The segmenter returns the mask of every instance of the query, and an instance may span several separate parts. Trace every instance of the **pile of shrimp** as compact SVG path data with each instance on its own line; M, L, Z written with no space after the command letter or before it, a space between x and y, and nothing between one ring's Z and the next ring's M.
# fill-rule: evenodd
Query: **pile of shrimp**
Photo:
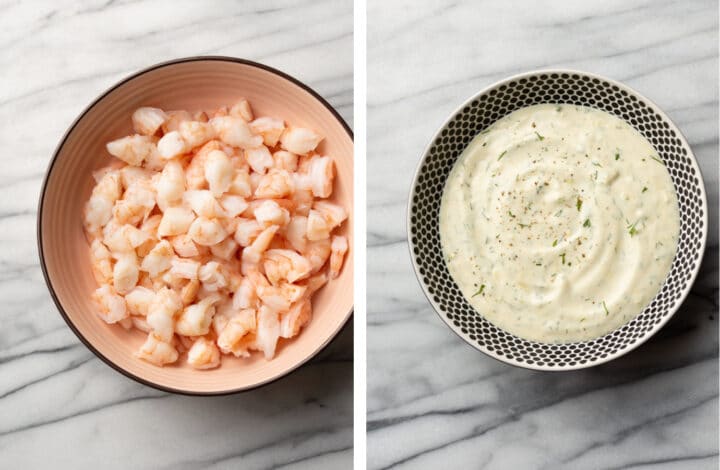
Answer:
M287 126L283 120L272 117L255 117L248 101L241 98L235 105L206 112L166 111L148 106L137 109L131 117L135 134L107 143L107 151L119 160L93 174L96 182L84 211L84 227L89 241L94 275L100 286L93 294L102 321L149 333L135 356L158 366L175 363L184 352L189 365L199 370L219 367L223 353L245 358L260 350L268 360L274 357L279 338L294 338L312 317L312 294L339 275L348 246L346 237L333 234L347 218L346 209L327 200L333 194L334 160L315 151L323 137L308 128Z

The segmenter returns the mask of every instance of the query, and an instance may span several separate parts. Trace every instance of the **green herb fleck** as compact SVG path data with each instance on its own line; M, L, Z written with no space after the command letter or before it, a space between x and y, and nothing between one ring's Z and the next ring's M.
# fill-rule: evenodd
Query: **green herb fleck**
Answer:
M519 223L519 226L522 228L526 228L530 226L527 224Z
M485 284L482 284L479 289L472 297L474 297L483 293L485 286Z
M535 132L535 133L540 141L544 140L545 137L541 135L536 131Z
M637 232L636 226L639 221L639 219L632 224L628 225L629 233L631 237L638 233Z
M499 161L499 160L503 158L503 157L507 152L507 150L506 150L502 152L499 156L497 160Z
M479 133L482 134L486 134L490 132L491 130L492 129L488 128Z
M600 163L596 162L592 162L592 166L593 165L597 167L602 167L602 165Z
M576 207L578 211L580 211L583 203L582 199L579 197L578 196L576 203Z
M553 242L552 246L555 247L557 245L558 241L556 238Z
M615 155L615 159L616 161L619 160L620 156L619 152L616 152Z
M587 319L584 317L580 319L580 321L581 323L585 321Z
M562 109L562 107L560 106L558 106L555 108L556 112L560 112Z
M664 165L663 161L653 156L651 156L649 157L659 163Z
M538 266L542 266L542 263L540 262L536 262L535 265Z
M646 192L648 189L647 187L643 187L642 191L640 192L642 193Z
M560 256L562 261L563 266L564 265L566 261L565 259L566 253L562 253Z
M590 218L586 219L583 225L585 227L590 227L591 225L591 223L589 219Z
M610 315L609 314L609 312L606 305L604 299L602 302L602 305L604 309L606 316Z
M515 218L515 215L509 210L508 209L508 213L510 217Z

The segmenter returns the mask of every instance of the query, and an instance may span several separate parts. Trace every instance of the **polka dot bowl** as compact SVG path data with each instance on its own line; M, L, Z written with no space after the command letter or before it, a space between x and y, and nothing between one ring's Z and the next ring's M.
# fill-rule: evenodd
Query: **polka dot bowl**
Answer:
M621 83L589 73L569 70L541 70L510 77L486 88L460 106L437 132L426 149L416 171L408 203L408 238L410 253L417 277L426 296L443 321L466 342L489 356L512 365L538 370L553 371L587 368L612 360L632 350L650 338L673 316L687 295L698 272L706 244L708 208L703 180L692 150L679 130L663 111L642 95ZM671 269L661 288L649 305L636 317L616 330L590 341L551 344L528 341L502 330L488 321L467 302L449 273L443 258L439 230L440 203L446 179L456 160L472 139L481 131L499 119L520 108L543 103L551 103L589 106L612 114L628 122L653 144L668 169L677 194L681 221L678 245Z

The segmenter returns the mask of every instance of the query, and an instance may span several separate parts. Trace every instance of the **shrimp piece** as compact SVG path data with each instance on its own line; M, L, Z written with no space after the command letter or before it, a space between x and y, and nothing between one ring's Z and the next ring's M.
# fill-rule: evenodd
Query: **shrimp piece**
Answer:
M157 277L160 273L169 269L174 255L173 249L169 242L165 240L158 242L155 246L143 259L140 266L140 270L147 272L152 277Z
M307 219L306 230L306 236L308 240L313 241L324 240L329 238L332 229L327 221L319 211L315 210L310 210Z
M116 323L128 317L127 306L124 298L116 293L109 285L105 284L95 290L92 296L99 308L97 312L99 317L108 324Z
M332 230L343 223L347 218L347 211L341 206L324 201L316 201L308 216L307 234L308 240L318 240L328 238Z
M168 343L173 339L175 321L175 317L182 309L183 305L179 295L174 290L164 287L158 290L149 307L146 319L147 323L152 328L154 336L163 341Z
M129 166L128 164L119 170L121 183L123 188L127 189L134 183L141 181L150 181L155 172L149 170L141 167Z
M176 111L170 111L166 112L166 119L162 125L162 129L165 134L175 131L179 130L179 124L184 121L192 121L192 116L188 111L182 110Z
M330 196L333 190L334 170L334 163L331 157L326 156L320 157L313 157L310 161L307 174L309 177L310 188L314 196L322 198L326 198Z
M220 117L227 116L229 111L227 106L223 106L211 111L209 111L210 115L210 118Z
M129 292L125 296L126 305L131 315L143 316L143 317L147 316L152 302L155 296L155 292L153 290L140 286L136 286Z
M273 154L274 164L274 168L285 170L291 173L297 171L298 161L298 155L282 150L277 151Z
M230 115L242 118L244 121L249 122L253 120L253 113L249 102L245 98L241 98L237 103L230 108L229 113Z
M188 259L181 258L173 256L171 260L170 274L179 278L193 280L198 279L198 272L200 268L200 262Z
M129 253L134 251L134 249L151 239L149 235L136 227L128 224L112 227L108 224L103 239L103 243L114 253Z
M210 247L210 250L213 255L224 260L230 260L234 256L238 249L238 243L231 237L229 237L217 244Z
M209 118L206 112L202 111L198 111L193 114L192 119L194 121L204 122L208 122Z
M227 298L217 305L215 314L212 319L211 325L212 331L215 335L216 338L219 337L223 330L227 325L231 316L233 315L232 300Z
M110 170L104 174L100 180L93 189L91 196L85 207L85 225L89 232L94 232L107 224L112 217L113 207L115 203L121 196L121 181L119 172L116 170Z
M312 316L312 308L310 300L304 299L293 304L289 311L281 315L280 326L280 337L285 338L291 338L297 335L302 327L308 323Z
M264 260L263 264L266 276L271 283L276 285L282 280L286 280L290 283L306 278L310 274L312 267L309 261L299 254L292 250L280 249L270 249L265 252Z
M113 270L111 256L109 250L100 240L96 239L91 243L91 262L94 276L98 284L104 284L110 282L113 278Z
M253 148L249 148L245 150L245 156L248 163L253 170L254 171L259 174L265 174L269 168L270 168L274 165L274 161L270 152L267 147L263 145L260 145Z
M125 254L119 257L113 269L113 285L116 292L122 295L129 293L136 285L139 277L139 269L136 256L133 252L132 254Z
M130 319L132 323L132 326L137 329L146 333L150 333L152 330L151 328L145 319L140 317L132 316Z
M181 288L180 295L183 305L187 306L193 302L197 296L200 286L200 281L196 279L188 282Z
M242 213L248 208L248 204L244 197L238 195L230 194L224 194L220 199L219 203L224 210L226 216L232 218L236 217Z
M312 268L312 273L314 274L320 270L331 255L331 242L329 238L321 240L311 241L307 242L306 250L301 254L310 261Z
M257 297L255 289L255 286L249 277L244 277L235 291L232 298L232 307L237 310L251 308L255 308L257 301Z
M219 116L211 119L209 123L214 129L217 135L221 141L233 147L239 147L243 149L255 148L262 145L263 139L261 136L257 136L253 134L250 128L245 120L239 117L233 116Z
M228 234L220 222L215 219L211 219L204 217L198 217L191 225L188 231L188 233L194 242L200 245L211 246L219 243L226 238Z
M268 173L261 178L255 191L255 198L284 198L284 197L292 194L294 190L294 183L292 178L286 170L271 169Z
M291 304L301 299L307 288L304 286L285 283L275 286L270 284L263 274L255 268L248 271L247 276L252 284L259 299L266 305L277 311L286 311L290 308Z
M212 322L212 318L215 313L215 309L214 304L219 301L219 297L210 296L205 298L194 304L187 306L180 315L175 325L175 331L179 334L187 336L200 336L208 333Z
M181 121L178 126L178 132L188 148L191 149L202 145L211 140L215 137L215 128L209 123L194 121Z
M259 223L264 226L274 225L283 226L287 224L291 218L288 210L282 207L274 200L264 200L254 211L254 216Z
M325 201L316 201L313 206L313 209L319 212L325 218L332 229L342 224L347 219L348 215L346 209L342 206Z
M281 147L285 150L300 155L304 155L314 150L322 139L322 137L310 129L295 127L290 127L284 131L280 139Z
M157 204L163 211L170 206L181 201L186 185L185 174L181 164L178 160L174 159L167 162L161 173L155 182L155 186L157 197Z
M254 171L251 171L249 177L251 192L251 194L255 192L258 186L263 175Z
M246 275L249 270L257 267L263 254L267 249L270 243L280 227L272 225L262 231L251 244L242 251L241 260L242 261L241 266L242 274Z
M169 207L164 212L156 234L161 237L186 234L195 220L195 215L192 210L184 207Z
M215 261L211 261L201 266L198 271L198 278L202 283L205 289L210 292L215 292L227 286L228 282L226 277L219 263Z
M130 317L127 317L117 323L123 328L126 330L129 330L134 326Z
M263 305L258 312L257 317L257 328L255 344L257 348L263 352L266 359L268 360L274 357L278 339L280 334L280 324L277 312L268 307Z
M256 316L256 311L253 309L245 309L235 312L231 312L229 317L225 325L217 339L217 343L221 351L225 353L231 353L238 342L246 335L255 331L257 327Z
M319 273L307 279L305 283L306 290L304 296L309 299L313 294L327 283L328 279L327 275L324 273Z
M132 115L132 121L134 130L139 134L150 136L154 135L161 127L168 117L165 112L158 108L148 107L139 107Z
M135 134L130 136L124 137L107 143L106 146L108 153L132 166L140 166L147 157L154 153L159 152L153 140L147 136Z
M213 151L221 149L221 144L216 140L211 140L200 148L190 162L185 170L186 182L188 189L202 189L207 187L207 181L205 178L205 162L209 154Z
M187 361L189 365L195 369L202 370L210 369L218 367L220 364L220 353L216 345L211 341L205 338L198 338L189 349L187 355Z
M148 236L153 238L157 237L157 231L159 226L162 219L162 214L155 214L145 219L141 225L139 229L148 235Z
M299 215L291 216L290 220L284 229L283 235L289 243L292 248L301 253L305 251L308 239L306 235L307 229L307 217Z
M136 357L158 366L174 363L178 358L178 352L169 342L164 340L153 333L150 333L145 342L135 354Z
M348 245L347 238L343 236L333 236L331 243L330 270L330 275L331 279L337 278L342 267L345 255L348 249Z
M232 194L244 197L248 197L252 195L253 191L251 184L250 176L248 170L245 168L236 170L233 180L228 192Z
M237 223L234 238L239 245L243 247L248 247L257 237L263 230L263 227L257 220L244 218L237 218Z
M234 176L234 170L227 154L221 150L215 150L210 152L204 162L204 176L209 185L210 190L215 197L219 197L229 190L232 184Z
M278 142L285 128L283 120L270 117L260 117L249 123L249 125L252 132L262 136L264 144L269 147L274 147Z
M154 188L149 180L137 180L128 187L121 199L116 202L113 211L113 216L119 223L135 225L139 223L149 215L155 206L156 202L156 196Z
M175 252L178 255L184 258L190 258L201 255L197 245L193 242L191 237L186 234L171 237L169 240Z
M226 216L225 212L220 204L215 198L212 192L208 190L189 190L184 193L183 200L199 217L213 218Z

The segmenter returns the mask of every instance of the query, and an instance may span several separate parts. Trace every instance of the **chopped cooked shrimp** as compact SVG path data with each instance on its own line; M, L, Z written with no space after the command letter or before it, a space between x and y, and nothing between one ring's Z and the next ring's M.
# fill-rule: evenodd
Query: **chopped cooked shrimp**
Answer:
M306 299L302 299L291 306L290 310L281 315L280 326L280 336L284 338L291 338L297 335L302 327L308 323L312 316L312 308L310 300Z
M133 166L140 166L143 162L150 154L159 152L153 140L149 136L135 134L130 136L124 137L107 143L106 148L111 155Z
M301 253L305 251L308 239L306 235L307 229L307 217L303 216L292 216L284 229L283 235L290 244L293 249Z
M132 115L132 121L134 130L139 134L150 136L154 135L161 127L168 117L161 109L150 107L140 107Z
M263 174L267 172L267 170L273 166L274 162L272 155L266 146L262 145L246 149L245 154L246 159L253 171L259 174Z
M189 349L187 355L188 359L187 360L189 365L196 369L202 370L214 368L218 367L220 364L220 353L214 342L204 338L198 338Z
M294 189L294 183L292 178L286 170L274 169L270 169L268 173L261 178L255 191L255 198L283 198L293 193Z
M269 199L262 202L254 211L254 216L259 223L265 226L274 225L283 226L289 223L290 215L288 210L280 206L276 200Z
M147 272L151 277L155 277L170 268L174 254L173 249L169 242L164 239L156 244L154 248L148 253L142 261L140 267L141 270Z
M151 333L152 329L144 318L135 316L133 316L129 318L132 322L133 327L137 329L146 333Z
M245 274L251 269L257 267L263 254L267 249L279 228L278 226L273 225L263 230L250 245L243 250L241 255L242 267L242 273Z
M208 122L209 118L206 112L202 111L198 111L193 114L192 119L192 120L202 122Z
M157 197L157 204L163 210L172 205L181 201L185 190L185 173L179 161L174 159L168 162L165 166L155 182L155 186Z
M280 142L282 148L290 152L300 155L304 155L314 150L322 139L323 138L311 130L305 128L291 127L284 131L281 137Z
M319 212L327 221L331 228L335 228L342 224L343 221L347 219L347 211L342 206L325 201L316 201L313 206L313 209Z
M250 104L247 100L243 98L237 102L229 109L228 113L232 116L240 117L247 122L253 121L253 114L252 109Z
M215 309L214 304L218 302L216 297L206 297L198 302L190 305L184 308L175 325L175 331L181 335L192 336L200 336L208 333L212 322L212 318L215 313Z
M324 273L318 273L308 278L305 282L305 288L306 286L305 296L309 298L311 296L318 290L322 287L327 283L328 279L327 275Z
M313 206L308 215L307 230L306 234L309 240L320 240L328 238L332 230L341 224L347 217L347 213L343 207L332 203L321 201L317 201Z
M184 193L183 200L198 216L209 218L223 217L226 215L222 207L210 190L189 190Z
M348 249L348 245L347 238L343 236L333 236L331 243L330 272L330 277L333 279L337 278L342 267L345 255Z
M210 191L215 197L219 197L229 190L234 177L234 169L227 154L221 150L214 150L207 155L204 164L204 172L205 178L209 185Z
M187 233L192 224L195 220L195 215L192 210L184 207L170 207L165 210L157 231L157 235L161 237L180 235Z
M180 289L180 295L183 305L188 305L194 302L197 296L200 286L200 281L196 279L190 280Z
M228 281L219 263L215 261L211 261L199 267L198 274L198 278L202 283L203 287L210 292L215 292L227 286L228 285Z
M117 226L113 229L109 223L106 227L107 230L102 242L115 254L133 252L135 248L141 245L150 239L149 235L131 224L125 224Z
M121 184L120 175L117 170L111 170L106 173L93 189L91 196L85 208L85 224L89 231L93 232L106 225L112 217L113 206L121 195Z
M242 247L247 247L252 243L263 230L263 226L255 219L237 218L236 230L234 236L235 241Z
M190 258L201 255L197 246L190 236L185 234L174 236L169 238L171 244L176 254L184 258Z
M228 261L235 255L238 249L239 245L231 236L221 242L210 247L211 253L218 258Z
M117 293L124 295L128 293L134 288L137 283L139 275L139 269L136 257L134 253L129 254L124 254L118 258L113 269L113 285Z
M224 210L226 216L232 218L236 217L242 213L248 208L248 204L244 197L238 195L230 194L224 194L219 201L220 204Z
M156 193L149 180L139 179L131 184L124 193L122 198L116 201L113 211L113 216L119 223L136 225L146 218L154 208L156 203Z
M129 165L120 169L119 171L122 188L127 189L134 183L141 181L150 181L153 176L157 173L141 167L129 166Z
M247 169L237 169L234 176L232 183L229 189L229 193L232 194L244 197L248 197L252 195L253 191L251 184L250 176Z
M211 246L220 242L226 238L228 234L221 223L216 219L211 219L204 217L198 217L191 225L187 232L196 244L207 246Z
M293 250L279 249L272 249L265 252L263 266L268 280L273 284L277 284L282 280L286 280L291 283L303 279L309 275L312 269L310 262L304 257Z
M261 145L263 141L263 137L254 135L245 120L239 117L231 116L219 116L211 119L209 123L214 129L217 135L222 142L234 147L239 147L243 149L255 148Z
M158 338L166 342L171 342L174 333L175 321L175 316L180 312L183 307L182 301L177 293L174 290L164 287L157 291L149 307L146 321Z
M99 239L95 239L91 245L91 263L96 281L100 284L104 284L112 281L113 275L113 271L111 255L107 248Z
M218 336L217 343L221 351L225 353L231 353L235 345L246 335L256 330L257 326L256 319L256 311L253 309L243 309L243 310L232 312L220 334Z
M294 211L295 215L307 216L312 207L314 201L314 197L312 193L309 189L304 190L300 190L296 188L292 196L292 200L295 204Z
M215 137L215 129L210 123L195 121L181 121L178 126L178 132L188 148L192 149L206 143Z
M116 293L110 285L104 284L95 290L92 297L99 307L98 314L103 321L110 324L118 322L128 317L126 302L124 298Z
M291 173L297 171L298 156L288 151L281 150L277 151L273 154L274 168L285 170Z
M198 279L198 272L201 266L200 262L190 259L180 258L173 255L171 262L170 273L179 278L193 280Z
M269 147L274 147L278 142L285 128L285 125L283 121L279 119L268 117L261 117L256 119L249 124L253 133L261 135L263 138L264 144Z
M313 157L310 161L307 174L309 178L310 187L315 197L326 198L332 194L334 175L334 164L332 159L327 156L323 156L319 157Z
M213 151L222 149L219 141L215 140L211 140L198 149L185 170L186 184L189 189L203 189L207 187L207 181L205 178L205 162L209 154Z
M165 134L175 131L179 130L179 124L184 121L189 121L193 119L191 114L184 110L180 110L176 111L166 111L166 119L162 125L162 129Z
M268 307L263 305L257 313L257 328L255 344L264 354L265 358L269 360L274 357L278 339L280 332L280 324L277 312Z
M305 252L302 253L310 262L312 266L312 272L315 273L320 270L331 255L331 240L328 238L322 240L310 241L307 244Z
M235 291L232 298L232 305L236 310L251 308L255 308L257 301L255 286L249 277L244 277Z
M155 292L153 290L140 286L136 286L129 292L125 296L126 305L131 315L143 316L147 316L151 304L155 296Z
M135 356L146 361L159 366L176 362L178 358L178 352L170 343L165 341L154 333L150 333L145 342L135 354Z

